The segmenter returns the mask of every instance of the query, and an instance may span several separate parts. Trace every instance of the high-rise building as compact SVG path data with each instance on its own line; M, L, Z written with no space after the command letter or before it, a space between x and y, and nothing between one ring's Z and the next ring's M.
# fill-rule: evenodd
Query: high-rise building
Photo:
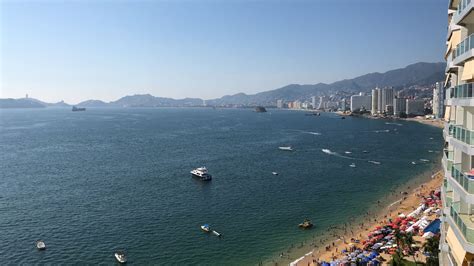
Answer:
M406 114L406 103L407 99L405 98L395 97L393 101L393 112L395 116L400 116L401 112L402 113Z
M316 107L316 99L317 97L316 96L312 96L311 99L311 104L313 109L316 109L317 105Z
M277 108L281 108L279 109L283 108L283 100L277 100Z
M444 92L443 85L441 82L437 82L435 87L433 91L433 104L432 102L433 115L438 119L443 117L444 113Z
M383 88L381 91L381 96L379 102L381 103L378 107L381 113L382 112L383 113L384 112L389 115L391 115L393 114L393 110L392 108L391 113L386 109L387 105L393 105L394 94L394 90L391 88Z
M474 133L474 96L473 92L474 84L474 46L472 42L474 30L473 24L474 16L473 2L462 0L449 0L448 13L447 48L445 56L447 62L446 67L446 79L443 85L446 97L444 115L445 124L443 135L445 139L442 163L444 171L444 180L441 190L443 208L444 214L442 218L440 245L440 265L473 265L474 261Z
M372 89L371 96L372 94L372 102L371 113L372 115L376 115L377 114L379 110L378 109L378 92L379 92L378 88L374 88L376 89Z
M325 109L325 105L328 100L328 98L324 96L320 96L320 101L317 109Z
M415 116L424 115L425 113L425 106L424 108L425 103L423 99L406 99L406 114L410 116Z
M382 89L378 88L376 88L377 92L377 113L382 113L384 108L382 106Z
M355 95L351 96L350 105L350 110L351 112L363 110L371 110L372 98L372 96L368 96L363 94L363 93L358 94L360 95Z

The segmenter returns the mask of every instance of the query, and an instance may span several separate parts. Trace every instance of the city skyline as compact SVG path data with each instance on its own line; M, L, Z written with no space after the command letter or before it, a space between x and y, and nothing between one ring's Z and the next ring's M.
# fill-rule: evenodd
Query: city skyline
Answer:
M74 103L89 99L112 101L125 95L149 93L156 96L176 98L195 97L210 99L241 92L252 94L295 83L304 84L328 83L372 72L382 72L420 61L441 62L443 47L441 40L445 38L446 22L440 21L439 16L445 12L446 4L442 0L410 2L368 1L358 4L349 1L323 2L234 2L223 4L213 4L209 2L143 2L137 3L123 2L114 4L102 2L87 5L82 3L2 3L2 86L0 98L19 98L26 94L50 102L64 101ZM415 22L420 20L427 21L422 26Z

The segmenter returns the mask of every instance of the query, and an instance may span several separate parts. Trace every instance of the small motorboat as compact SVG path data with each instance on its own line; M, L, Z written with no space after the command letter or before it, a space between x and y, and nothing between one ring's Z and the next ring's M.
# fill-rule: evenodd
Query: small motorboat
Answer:
M349 165L350 167L355 168L356 167L355 163L353 163Z
M205 224L201 226L201 228L203 231L208 233L211 232L211 229L209 224Z
M273 175L278 175L278 173L276 172L272 172Z
M420 161L425 162L429 162L429 160L427 159L420 159Z
M127 262L127 259L125 253L122 251L116 251L114 255L116 259L119 263L123 263L122 264Z
M345 151L345 154L351 154L353 152L349 151Z
M42 240L38 240L36 243L36 246L38 250L44 250L46 249L46 245L45 244Z
M290 146L280 146L279 148L280 150L289 151L293 151L292 147Z
M366 150L364 150L363 153L370 153Z
M308 229L312 227L313 227L313 225L309 219L305 219L303 223L302 223L297 226L304 229Z
M411 164L415 165L418 164L414 161L412 161Z
M221 237L222 235L216 231L213 230L212 233L218 237Z

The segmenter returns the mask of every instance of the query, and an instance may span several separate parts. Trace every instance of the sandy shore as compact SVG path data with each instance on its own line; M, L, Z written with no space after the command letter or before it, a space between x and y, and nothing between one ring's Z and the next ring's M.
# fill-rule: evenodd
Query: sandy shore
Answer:
M342 258L341 251L349 248L349 242L351 242L351 238L362 240L367 238L369 233L377 226L385 224L389 218L393 219L397 218L399 213L407 214L415 209L420 204L422 195L428 195L430 191L440 189L444 175L440 171L435 174L425 183L405 193L400 194L400 198L389 205L390 206L383 207L376 213L367 212L365 222L354 224L346 224L346 226L341 226L338 231L333 231L331 239L318 243L312 252L307 253L305 256L292 263L291 265L316 265L313 261L330 261L336 258ZM389 260L388 255L384 255L385 259ZM422 240L421 238L416 240Z
M404 120L411 121L415 121L424 124L437 127L440 128L444 128L444 121L442 120L434 119L430 119L420 118L414 117L416 118L407 118Z

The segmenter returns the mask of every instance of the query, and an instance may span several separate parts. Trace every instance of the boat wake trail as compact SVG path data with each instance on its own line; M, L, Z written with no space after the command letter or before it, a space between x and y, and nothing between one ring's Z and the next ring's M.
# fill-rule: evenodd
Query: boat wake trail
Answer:
M404 125L399 123L385 122L385 124L390 125L402 126Z
M321 151L329 155L337 156L338 157L352 160L361 161L365 161L372 164L379 165L381 164L381 162L372 160L368 160L363 158L358 158L342 155L336 152L332 151L329 149L322 149Z
M303 133L314 135L323 135L321 133L317 132L303 131Z

